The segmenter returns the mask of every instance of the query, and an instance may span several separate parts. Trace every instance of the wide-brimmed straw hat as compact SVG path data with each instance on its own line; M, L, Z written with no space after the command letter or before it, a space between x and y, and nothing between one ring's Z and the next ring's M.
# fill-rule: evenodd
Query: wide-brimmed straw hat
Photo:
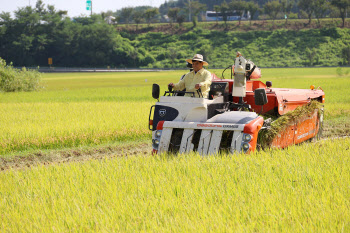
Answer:
M203 60L203 56L200 54L195 54L193 58L191 59L187 59L186 61L192 64L192 60L193 62L194 60L203 62L203 65L208 66L209 64L205 61Z

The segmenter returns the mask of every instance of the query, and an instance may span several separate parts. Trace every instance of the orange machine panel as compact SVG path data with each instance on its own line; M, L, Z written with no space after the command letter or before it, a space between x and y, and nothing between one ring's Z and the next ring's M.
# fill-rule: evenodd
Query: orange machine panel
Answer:
M263 114L275 110L280 114L278 115L283 115L288 112L295 110L298 106L302 106L308 104L312 99L316 99L323 103L325 98L324 90L308 89L298 89L276 88L267 88L265 84L258 80L248 80L246 83L246 97L243 97L243 101L251 106L253 111ZM261 106L255 105L254 92L256 88L265 88L267 96L268 102L267 104L263 106L263 110L261 113ZM231 95L232 93L233 80L227 79L215 79L215 82L228 82L229 86L229 91ZM233 101L237 103L239 99L238 97L233 97Z
M271 147L280 148L284 148L291 145L296 144L298 144L306 140L315 137L319 130L319 122L318 113L316 109L310 116L304 117L295 121L290 123L290 125L276 136L273 140Z
M314 112L314 113L307 117L303 119L299 120L297 120L296 125L295 138L294 140L295 144L301 143L302 142L306 140L315 137L318 132L319 128L319 124L318 113L316 109Z
M293 123L288 126L274 138L272 143L271 146L271 147L280 148L284 148L290 145L293 145L294 143L295 128L295 124Z

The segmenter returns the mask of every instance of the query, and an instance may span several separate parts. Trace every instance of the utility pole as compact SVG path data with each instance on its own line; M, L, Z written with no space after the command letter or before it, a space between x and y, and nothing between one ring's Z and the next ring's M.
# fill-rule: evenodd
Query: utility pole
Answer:
M92 0L86 0L86 10L90 10L90 16L92 16Z

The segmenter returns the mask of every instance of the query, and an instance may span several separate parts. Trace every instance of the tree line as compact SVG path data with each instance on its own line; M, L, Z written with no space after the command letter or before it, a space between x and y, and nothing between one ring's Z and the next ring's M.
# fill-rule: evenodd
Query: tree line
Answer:
M121 64L134 67L141 66L145 66L155 61L147 51L141 48L137 50L132 43L128 39L121 36L112 25L108 25L100 15L93 15L90 17L77 17L73 19L66 17L67 12L57 10L51 5L45 6L41 0L38 0L35 7L28 6L20 8L14 12L14 18L12 18L10 13L4 12L0 13L0 56L9 63L12 62L14 66L48 66L48 58L52 58L52 62L54 66L78 67L96 67L117 66Z
M261 66L278 66L333 65L350 64L349 29L319 29L314 34L289 32L289 30L278 30L274 32L239 32L202 30L199 26L185 33L173 34L149 32L137 34L123 30L118 32L115 25L110 25L105 22L106 13L94 14L90 17L76 17L72 19L67 16L67 12L58 10L53 6L44 4L39 0L34 7L29 6L20 8L14 12L14 17L9 13L4 12L0 13L0 57L15 66L48 66L48 58L52 58L52 66L71 67L115 67L119 68L130 67L163 68L184 68L184 60L196 53L202 53L210 63L212 67L224 67L234 59L232 51L239 50L248 55ZM143 18L148 23L152 23L152 18L161 13L159 8L147 7L142 9L138 8L139 12L147 12L151 16ZM193 9L191 16L195 18L198 12L204 9L204 5L198 4ZM219 6L231 6L234 2L228 3L224 2ZM170 2L166 4L174 4L177 2ZM189 4L188 0L184 5Z
M195 28L198 20L205 21L203 14L206 10L220 12L223 16L223 21L227 22L228 17L233 11L241 15L245 12L250 12L251 20L268 18L274 20L280 18L286 19L290 18L294 19L299 18L308 18L310 24L313 17L316 18L318 23L320 23L320 18L327 17L335 18L338 17L342 18L344 28L348 8L350 5L350 0L234 0L230 1L222 0L179 0L166 2L158 8L153 8L145 6L141 7L126 7L114 12L110 11L105 13L116 17L116 21L127 24L131 22L138 24L145 21L149 24L151 22L165 22L165 17L172 22L177 22L181 25L183 22L192 21Z

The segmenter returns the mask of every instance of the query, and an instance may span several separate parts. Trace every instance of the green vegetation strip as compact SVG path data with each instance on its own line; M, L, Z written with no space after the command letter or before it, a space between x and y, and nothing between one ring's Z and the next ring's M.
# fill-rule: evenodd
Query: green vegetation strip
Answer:
M36 70L27 70L24 66L21 70L13 68L12 64L6 64L6 61L0 58L0 91L6 92L29 91L35 91L40 89L41 87L40 83L41 79L41 74Z
M282 150L263 151L250 155L216 156L202 157L196 154L180 155L176 157L156 156L132 156L52 166L41 166L25 170L9 170L0 173L0 231L9 232L29 231L33 232L66 232L97 231L138 232L142 231L159 232L234 232L290 232L350 232L350 138L346 139L327 140L314 144L305 144Z

